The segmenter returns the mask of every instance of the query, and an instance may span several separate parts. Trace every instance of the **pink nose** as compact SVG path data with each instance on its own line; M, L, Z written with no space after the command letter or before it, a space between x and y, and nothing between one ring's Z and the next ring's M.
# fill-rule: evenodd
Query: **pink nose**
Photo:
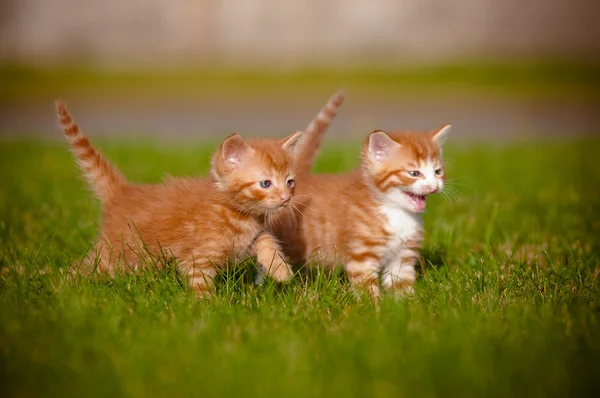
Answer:
M438 187L431 184L424 184L422 188L422 189L426 195L432 194L437 192L438 191Z
M289 202L291 198L290 199L290 195L284 194L280 196L280 198L283 204L285 204Z

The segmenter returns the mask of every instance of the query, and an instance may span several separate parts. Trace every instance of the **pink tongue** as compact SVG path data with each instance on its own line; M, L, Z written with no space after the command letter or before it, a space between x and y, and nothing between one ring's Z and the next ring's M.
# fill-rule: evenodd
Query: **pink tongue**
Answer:
M417 209L417 210L421 211L425 209L426 205L426 197L424 196L414 195L413 197L412 195L413 202L414 202Z

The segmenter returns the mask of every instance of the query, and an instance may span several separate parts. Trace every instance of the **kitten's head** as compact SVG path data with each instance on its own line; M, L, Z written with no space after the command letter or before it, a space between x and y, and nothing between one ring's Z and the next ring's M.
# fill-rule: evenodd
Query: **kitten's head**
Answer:
M270 214L284 209L289 205L294 193L295 181L295 173L294 160L295 150L303 132L297 132L281 140L256 139L246 141L239 134L234 134L228 137L213 156L211 173L219 188L230 196L233 205L242 211L257 215Z
M422 212L426 206L426 197L443 189L445 177L441 146L444 139L450 131L452 125L445 125L433 132L417 132L411 131L386 133L382 131L375 131L371 133L365 143L362 155L362 164L363 174L369 184L387 203L404 208L413 212Z

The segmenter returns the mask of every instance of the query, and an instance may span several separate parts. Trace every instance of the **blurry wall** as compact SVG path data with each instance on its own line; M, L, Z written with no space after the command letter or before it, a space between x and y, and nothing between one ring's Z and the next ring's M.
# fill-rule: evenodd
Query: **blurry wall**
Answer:
M222 0L0 0L0 59L29 63L44 62L99 62L118 65L175 65L185 62L277 65L375 63L452 59L463 57L500 57L505 55L546 56L597 55L600 51L600 1L594 0Z

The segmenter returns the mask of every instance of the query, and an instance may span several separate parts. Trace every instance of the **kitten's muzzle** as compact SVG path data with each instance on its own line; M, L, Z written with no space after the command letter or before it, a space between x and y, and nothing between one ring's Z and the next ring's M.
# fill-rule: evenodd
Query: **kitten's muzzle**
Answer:
M291 196L288 194L281 194L280 197L281 200L283 205L285 205L289 203L291 199Z

